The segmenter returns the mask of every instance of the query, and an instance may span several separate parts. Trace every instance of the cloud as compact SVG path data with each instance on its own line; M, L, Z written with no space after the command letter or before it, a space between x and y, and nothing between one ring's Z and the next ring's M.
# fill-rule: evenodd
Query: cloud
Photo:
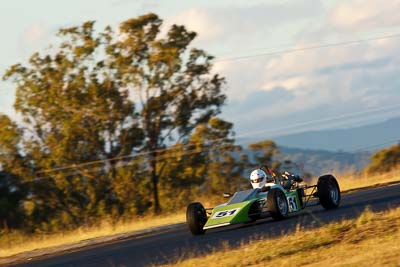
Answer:
M23 32L22 37L25 42L30 44L37 45L37 44L42 42L47 36L47 33L45 27L38 23L34 23L30 25L29 25L27 29Z
M338 114L362 114L358 112L398 104L400 100L399 90L400 86L399 70L400 62L400 40L392 38L347 45L329 47L300 52L279 54L271 56L256 56L246 60L221 61L216 63L215 70L227 78L228 86L227 96L230 101L224 111L227 118L233 121L239 135L253 129L280 128L286 125L294 125L300 121L317 121L321 118L334 116ZM366 2L355 0L323 7L325 16L308 20L297 16L298 22L308 21L301 29L294 27L297 33L292 35L295 45L289 48L301 48L308 45L361 39L365 39L365 34L369 37L384 35L384 31L393 31L392 27L400 23L400 18L397 14L399 1L388 1L385 5L378 1ZM391 110L367 115L358 115L347 120L339 120L333 123L319 124L313 125L314 129L345 126L398 116L400 112ZM267 25L275 25L275 31L285 30L286 17L281 14L283 22L277 17L272 16L265 20L272 19ZM242 31L252 35L253 28L244 29L249 26L244 23ZM259 37L246 36L246 40L255 40ZM311 129L306 127L297 127L297 131ZM255 13L254 21L262 21ZM242 18L247 17L245 10ZM295 18L290 24L297 23ZM228 21L244 21L238 19Z
M289 4L287 3L261 3L234 5L236 4L224 5L204 5L200 7L195 7L185 10L174 16L167 18L166 24L170 25L174 23L186 25L188 29L198 32L196 44L210 48L217 52L217 56L228 53L239 49L259 47L265 47L272 44L275 36L292 35L293 26L296 22L307 20L311 17L316 15L322 8L322 4L314 1L306 0L300 0ZM284 31L278 30L278 28L287 27Z
M234 123L239 134L245 133L250 129L266 129L265 125L272 129L295 124L302 121L315 120L340 114L351 114L365 110L393 105L400 102L399 90L400 86L399 72L400 60L400 41L391 39L391 42L365 43L359 45L327 48L303 52L284 54L240 62L221 62L220 70L227 78L230 88L231 99L230 108L226 109L226 115L230 117ZM312 126L302 126L290 130L301 131L313 129L350 126L354 123L365 123L379 118L384 119L400 115L400 111L396 112L391 111L353 117L345 122L339 120L334 123L318 124ZM282 131L271 133L275 136L286 132ZM247 81L238 87L241 80ZM258 137L267 138L266 133ZM243 93L245 87L248 97Z
M328 23L336 28L348 31L361 31L370 30L376 28L398 26L400 22L400 17L398 13L400 6L400 1L396 0L389 1L371 0L369 1L357 0L347 1L338 5L333 11L329 18Z
M32 23L27 27L25 29L21 34L19 39L20 39L18 48L20 53L24 55L25 58L30 56L32 53L42 49L47 45L50 39L51 35L50 30L43 24L36 22L37 23Z
M262 86L263 77L259 76L261 75L260 70L264 68L265 62L261 61L242 61L238 62L217 62L214 66L213 71L220 74L224 77L226 77L227 83L227 88L226 93L229 99L234 100L241 100L245 98L254 91L260 90Z
M283 88L277 87L271 90L267 91L261 90L257 90L250 93L243 99L239 100L233 100L229 102L229 106L227 108L227 112L234 112L241 111L242 113L257 112L261 111L262 112L271 107L282 106L282 104L294 99L294 97L292 93Z
M378 59L362 61L357 60L350 62L337 64L333 64L329 66L320 68L315 71L316 76L317 75L328 75L341 71L350 71L358 69L365 69L363 70L370 69L383 68L387 65L391 63L392 61L391 57L383 57Z
M337 114L351 114L357 111L388 105L400 102L399 88L400 42L394 39L388 39L352 45L327 48L268 56L257 56L249 60L219 61L215 63L214 71L227 78L228 105L224 107L223 117L235 123L235 127L239 134L253 129L276 128L295 124L302 121L313 120ZM115 14L110 17L98 17L98 9L89 9L102 24L106 20L126 16L135 16L152 10L165 20L165 25L184 24L188 29L199 33L193 45L203 49L219 58L262 53L291 48L299 48L309 45L359 39L393 33L400 21L398 0L380 1L376 0L322 1L305 0L291 1L205 1L201 2L189 1L168 3L145 1L114 0L108 4L108 15ZM24 58L41 49L48 43L51 24L45 24L40 21L29 25L21 32L17 48ZM381 114L375 116L393 116L397 114ZM359 117L359 120L369 120L371 117ZM85 16L83 11L78 14L80 19ZM72 22L55 22L61 24Z

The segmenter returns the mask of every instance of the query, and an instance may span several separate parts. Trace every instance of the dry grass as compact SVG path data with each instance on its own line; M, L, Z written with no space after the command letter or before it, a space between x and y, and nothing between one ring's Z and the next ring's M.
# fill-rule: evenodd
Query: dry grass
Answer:
M129 222L122 222L115 225L106 222L101 225L94 227L83 227L76 230L64 233L54 234L29 236L21 233L13 233L0 237L0 258L15 255L22 252L68 244L76 243L80 241L101 237L136 231L178 223L185 221L185 212L179 212L179 213L160 216L149 216L135 219Z
M245 244L233 249L226 247L217 252L208 255L173 263L171 266L243 266L300 266L304 265L313 266L400 266L400 260L400 219L400 207L387 212L375 214L367 209L359 218L352 220L346 220L339 223L332 223L317 229L304 231L300 229L294 234L273 239L253 241L249 244Z
M164 215L156 217L150 216L140 218L136 218L129 222L123 222L113 225L106 223L93 227L80 228L76 230L57 234L39 235L31 236L18 233L13 233L6 235L0 237L0 258L15 255L19 253L43 248L47 248L62 245L76 243L85 240L117 234L131 232L155 227L168 225L185 221L185 213L183 209L175 214ZM400 170L385 174L373 176L357 176L353 175L337 176L342 190L346 190L358 188L395 181L400 181ZM206 207L210 207L222 201L222 198L215 196L215 197L202 200Z
M334 176L338 179L341 191L346 191L373 186L377 186L383 184L399 181L400 183L400 169L398 169L390 172L381 174L369 175L365 173L360 174L348 173L339 174ZM318 181L316 177L310 184L314 184Z

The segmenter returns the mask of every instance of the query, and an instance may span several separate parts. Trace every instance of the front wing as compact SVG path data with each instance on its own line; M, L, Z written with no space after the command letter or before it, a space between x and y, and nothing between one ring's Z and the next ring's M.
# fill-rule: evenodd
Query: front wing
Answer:
M251 221L248 215L250 206L257 200L249 200L251 201L246 201L238 203L231 204L220 206L214 208L203 229L208 229L225 226L234 224L243 223Z

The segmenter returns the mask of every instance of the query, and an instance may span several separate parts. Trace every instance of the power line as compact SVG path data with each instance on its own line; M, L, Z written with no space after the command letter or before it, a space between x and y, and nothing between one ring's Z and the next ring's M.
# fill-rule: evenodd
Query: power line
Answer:
M340 115L332 116L320 119L310 120L275 128L267 128L256 130L257 131L247 132L236 136L236 138L238 137L242 137L246 136L253 135L278 132L284 130L286 130L297 127L302 126L310 125L316 123L335 121L336 120L356 117L367 114L372 113L376 114L376 112L386 111L398 108L400 107L400 104L396 104L396 105L380 107L378 108L372 108L361 111L341 114Z
M387 106L379 108L369 109L362 111L343 114L337 116L333 116L321 119L313 120L306 121L302 122L275 128L268 128L250 132L246 132L235 136L235 139L246 136L252 135L256 135L262 133L270 133L291 129L295 127L304 126L316 123L327 122L336 120L341 119L351 118L367 114L373 112L386 111L391 109L400 107L400 104L396 104L398 105ZM69 169L75 169L80 167L84 167L101 163L107 163L105 162L115 161L134 158L137 157L149 155L153 153L171 152L182 148L177 146L162 149L154 150L138 153L131 155L124 155L116 157L105 159L90 161L78 164L72 164L65 166L49 169L37 172L37 174L43 174L52 172L63 171ZM222 141L226 138L218 138L216 139L205 140L210 143ZM203 143L200 141L186 144L182 144L182 146L191 146Z
M231 147L234 145L228 144L223 144L215 146L208 145L200 149L198 148L180 151L178 156L171 156L172 153L176 153L177 152L170 151L162 155L156 157L155 160L159 161L164 160L180 157L193 155L202 153L207 152L213 149L222 149ZM105 170L105 167L98 167L94 166L89 169L90 170L85 169L85 171L82 171L82 170L78 168L74 169L68 169L71 171L66 173L61 173L65 175L70 175L78 173L85 175L97 173L101 171ZM121 168L135 165L135 164L143 162L144 158L136 158L125 164L123 164L115 165L114 168L117 169ZM43 178L38 178L41 179Z
M367 114L371 112L385 111L389 109L400 107L400 104L378 108L370 109L358 112L348 113L321 119L307 121L303 122L276 128L272 128L263 129L251 132L244 133L240 135L235 136L235 138L251 135L262 133L271 132L275 132L280 130L289 129L296 127L303 126L315 123L326 122L339 119L349 118L353 117ZM143 152L132 155L126 155L105 159L87 162L79 164L74 164L57 168L47 170L39 171L38 174L64 170L79 167L83 167L100 163L103 163L116 160L120 160L144 156L154 153L161 153L167 151L175 150L180 148L178 145L176 148L172 147L161 149ZM215 139L207 140L209 142L217 142L222 141L226 138L219 138ZM182 146L190 146L194 145L201 144L201 141L192 143L184 144Z
M73 164L61 167L55 168L50 169L37 172L37 174L41 174L54 172L68 170L66 169L71 169L104 163L112 161L116 161L126 159L130 159L142 156L146 156L155 153L159 154L164 152L171 153L174 151L180 151L181 147L193 146L197 145L202 144L202 140L198 142L195 142L186 144L182 144L182 146L177 146L161 149L143 152L132 155L127 155L100 160L87 162L78 164ZM358 112L348 113L321 119L307 121L290 125L285 126L276 128L272 128L263 129L251 132L244 133L240 135L235 136L235 138L251 135L269 132L270 133L301 126L303 126L315 123L327 122L340 119L351 118L367 114L373 112L386 111L395 108L400 107L400 104L396 105L379 108L370 109ZM210 143L223 141L226 138L219 138L215 139L205 140ZM214 149L217 146L213 146ZM203 152L207 150L201 151Z
M70 169L66 172L62 172L61 175L66 176L66 175L81 174L86 177L104 170L107 169L103 166L97 167L94 166L88 169L82 170L80 168ZM212 149L218 148L222 149L225 147L230 147L230 144L224 144L219 146L212 146L204 147L199 150L198 148L184 151L180 151L179 156L187 156L201 153L206 152ZM133 166L137 163L142 162L143 158L137 158L125 164L120 164L113 167L116 169L124 168L126 167ZM370 148L380 146L387 144L393 143L394 140L383 143L381 143L357 148L360 151ZM176 156L172 156L167 153L156 157L157 161L169 159L178 157ZM35 181L50 179L54 179L54 177L44 174L48 177L36 178Z
M161 149L147 151L139 153L136 153L132 155L126 155L94 161L90 161L83 163L78 164L74 164L66 166L40 171L37 172L37 174L47 173L56 171L60 171L73 168L89 166L90 165L94 165L100 163L106 163L111 161L115 161L143 156L145 156L156 153L157 154L164 152L169 152L177 150L181 148L182 147L176 146L178 147L172 147ZM194 143L189 143L184 145L184 146L188 146L197 145Z
M101 171L104 171L108 168L104 166L97 166L89 165L89 167L83 170L78 166L74 168L63 169L63 172L58 174L65 176L76 174L81 174L84 176L89 176L93 174L97 173ZM201 153L209 151L212 149L222 149L235 146L231 144L221 144L219 145L206 145L205 147L179 151L179 157L187 156ZM128 162L115 165L114 168L117 169L130 166L134 166L135 164L143 162L144 158L136 158ZM159 161L178 157L169 155L174 151L168 151L167 153L157 156L155 160ZM43 173L36 177L34 181L38 181L50 179L54 179L54 177L49 176L49 172ZM23 183L29 183L33 181L27 181Z
M310 50L331 47L349 45L365 42L387 39L399 38L400 34L390 34L381 36L370 38L348 41L316 45L299 48L295 48L275 51L244 56L240 56L227 58L215 59L215 62L227 61L231 61L254 58L255 57L266 56ZM394 106L381 108L348 114L345 114L337 116L321 119L308 121L272 129L262 129L254 132L250 132L244 133L240 135L235 136L235 138L243 136L247 136L253 134L269 132L275 132L300 126L305 126L317 122L325 122L342 118L358 116L362 114L368 113L373 111L386 110L391 108L400 106L399 104ZM81 167L85 167L91 165L107 162L115 160L120 160L142 156L148 155L152 153L159 153L172 149L168 148L166 149L161 149L155 150L139 153L132 155L125 155L117 157L107 159L99 160L78 164L74 164L67 166L46 170L38 172L38 174L58 171L62 171L68 169ZM207 141L211 142L221 141L223 139L216 139ZM195 145L193 144L186 144L189 145Z
M220 59L216 58L213 62L221 62L234 61L252 59L252 58L270 56L283 54L299 52L318 49L333 47L344 46L352 45L361 43L381 40L390 39L400 38L400 34L390 34L386 35L382 35L382 36L363 39L354 40L338 42L333 43L321 44L312 45L298 48L293 48L268 52L259 53L250 55L239 56L233 57L220 58Z
M82 164L75 164L67 167L56 169L52 169L45 172L40 173L48 177L37 177L33 182L43 180L49 179L54 179L54 177L48 175L48 173L52 172L63 171L67 171L65 172L59 173L63 175L71 175L79 173L84 176L88 176L95 173L106 170L107 167L103 166L93 166L94 163L105 162L103 161L97 161L93 162L89 162ZM171 153L176 153L174 149L170 149L163 154L157 156L155 160L164 160L179 157L197 154L209 151L213 149L221 149L231 147L235 147L235 144L222 144L218 145L206 145L200 148L197 147L192 149L186 150L182 150L178 151L179 155L171 156ZM114 166L117 169L134 165L135 163L139 163L143 162L144 158L137 158L132 161L132 160L125 164L118 164ZM382 143L360 147L355 151L361 151L370 148L392 143L399 139L393 140ZM188 144L186 145L178 146L181 150L189 145L196 145L194 144ZM83 170L80 168L83 166L90 167ZM26 183L32 182L32 181L26 181ZM107 159L110 160L116 160L114 159Z

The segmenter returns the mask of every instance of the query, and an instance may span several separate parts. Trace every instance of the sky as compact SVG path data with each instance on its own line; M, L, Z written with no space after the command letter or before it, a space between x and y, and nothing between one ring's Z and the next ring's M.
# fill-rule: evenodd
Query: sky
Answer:
M221 117L234 123L237 140L244 142L250 138L265 138L303 131L332 128L343 128L378 122L400 115L400 15L400 1L394 0L380 1L376 0L318 1L310 0L254 1L238 0L199 1L103 0L71 0L67 1L41 0L14 0L0 2L0 31L2 35L0 46L0 76L10 65L21 62L25 63L34 52L43 52L55 39L55 34L59 28L79 25L88 20L95 20L98 28L103 29L107 24L116 27L124 20L151 12L155 13L164 20L165 27L175 24L185 25L188 29L197 32L198 36L193 43L193 47L200 48L215 56L214 72L226 77L225 93L228 97L227 103L223 108ZM4 113L18 121L18 116L12 108L16 91L11 83L0 81L0 113Z

